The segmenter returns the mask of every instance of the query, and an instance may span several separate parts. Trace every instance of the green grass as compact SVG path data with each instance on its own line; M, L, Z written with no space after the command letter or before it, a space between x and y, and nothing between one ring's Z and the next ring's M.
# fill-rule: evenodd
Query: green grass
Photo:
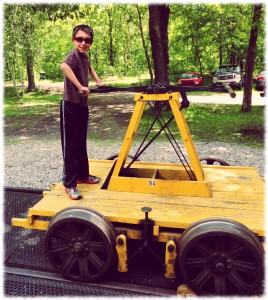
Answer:
M265 106L252 106L252 113L241 113L241 105L221 105L191 104L190 108L183 110L194 141L201 141L210 142L217 141L236 144L245 145L253 147L264 148L264 122ZM41 90L35 93L30 93L19 99L15 95L14 88L5 88L4 107L4 114L5 118L14 118L15 123L17 118L21 121L23 119L27 120L27 116L31 116L31 122L34 115L37 117L41 115L50 114L51 109L59 105L62 95L51 92L48 94ZM152 110L146 109L139 126L138 133L139 137L144 136L152 122ZM170 125L171 131L175 134L176 138L179 137L178 130L174 120ZM166 111L162 113L165 118L171 117L171 111ZM161 134L160 138L164 138L164 134Z
M206 141L212 141L219 140L225 142L240 144L251 146L264 147L264 106L252 106L252 113L241 113L241 105L215 105L211 106L203 105L199 105L190 107L187 112L187 118L190 129L191 128L193 137L196 137L197 140Z
M4 103L4 115L6 118L14 116L18 117L22 116L25 117L34 115L38 115L46 113L49 113L49 108L52 106L58 106L63 95L51 92L48 95L46 91L41 90L34 93L27 93L22 97L18 99L16 96L14 88L10 87L5 88Z
M195 141L211 142L216 141L224 142L233 144L237 144L260 148L264 147L264 106L253 106L251 113L241 113L241 105L220 105L192 104L189 108L184 111L185 116L192 136ZM140 123L139 132L140 136L147 131L152 123L153 112L147 109ZM177 126L174 119L169 127L172 133L176 138L179 136ZM168 120L173 114L169 111L163 112L164 120ZM153 127L156 129L152 135L161 127L159 125ZM160 138L166 138L163 131Z

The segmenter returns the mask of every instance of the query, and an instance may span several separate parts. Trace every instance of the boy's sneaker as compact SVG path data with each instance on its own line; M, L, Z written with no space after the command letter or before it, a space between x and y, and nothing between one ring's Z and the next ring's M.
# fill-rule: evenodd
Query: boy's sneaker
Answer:
M95 184L99 183L101 179L99 177L91 175L88 175L88 177L84 179L79 179L77 180L77 184L85 183L88 184Z
M69 188L65 187L65 191L70 199L73 200L77 200L82 198L81 192L76 188L78 187L73 187Z

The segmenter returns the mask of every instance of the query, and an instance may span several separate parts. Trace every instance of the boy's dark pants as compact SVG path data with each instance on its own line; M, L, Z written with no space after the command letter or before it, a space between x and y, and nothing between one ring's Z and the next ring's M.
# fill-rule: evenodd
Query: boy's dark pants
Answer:
M60 108L60 120L61 136L63 159L64 164L62 182L65 187L69 188L77 186L77 179L86 179L89 173L89 168L87 152L87 131L88 119L89 111L87 106L82 106L78 104L67 101L62 100Z

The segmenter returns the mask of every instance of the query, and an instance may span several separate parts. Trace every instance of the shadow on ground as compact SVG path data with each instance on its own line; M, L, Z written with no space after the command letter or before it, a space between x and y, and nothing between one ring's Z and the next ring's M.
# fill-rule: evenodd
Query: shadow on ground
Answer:
M116 92L118 93L96 94L90 95L89 102L89 114L88 137L94 139L108 140L123 139L134 107L134 94L127 92ZM4 131L5 139L16 139L23 140L31 138L42 139L60 139L60 124L59 105L55 106L49 106L44 114L34 115L26 118L13 116L5 119L4 126Z

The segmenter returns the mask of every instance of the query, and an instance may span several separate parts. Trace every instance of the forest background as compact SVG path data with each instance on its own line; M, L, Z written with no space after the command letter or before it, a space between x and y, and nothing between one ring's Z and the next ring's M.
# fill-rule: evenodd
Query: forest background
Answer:
M41 72L45 73L46 78L55 81L63 81L63 75L59 66L72 47L71 33L74 26L84 23L90 25L94 30L94 42L89 54L91 62L100 77L105 78L112 76L127 76L136 77L140 84L152 83L156 66L151 54L150 27L149 4L133 4L24 4L20 5L4 4L4 57L5 61L4 76L4 81L12 81L15 86L28 80L28 92L35 88L34 81ZM168 7L167 33L168 45L166 66L170 83L176 84L181 74L186 71L196 71L201 73L205 80L205 84L211 84L211 74L220 64L239 63L245 68L247 54L252 26L253 10L254 4L247 3L243 4L178 4L162 5L164 9ZM265 69L265 18L263 13L258 21L258 35L254 65L254 77ZM164 21L159 19L159 23Z

